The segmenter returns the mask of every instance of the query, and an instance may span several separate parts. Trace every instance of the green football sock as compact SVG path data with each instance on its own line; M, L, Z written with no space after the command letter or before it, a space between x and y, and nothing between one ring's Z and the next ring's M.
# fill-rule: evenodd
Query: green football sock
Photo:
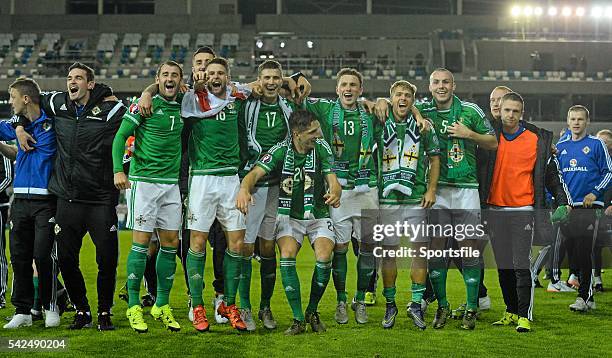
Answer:
M309 302L307 307L306 312L312 313L317 311L318 305L324 293L330 278L332 265L331 261L321 261L317 260L316 263L311 282L311 289Z
M250 296L251 277L252 271L252 256L247 257L243 257L242 260L241 274L240 277L238 291L240 299L240 308L247 309L251 309Z
M37 311L41 311L42 309L39 293L39 280L38 276L33 276L34 296L33 305L32 309L36 310Z
M283 287L293 314L293 317L297 320L304 321L304 315L302 310L300 286L299 278L297 274L296 265L296 258L280 258L280 269Z
M158 254L156 263L157 281L157 295L155 304L157 307L161 307L169 303L169 296L173 283L176 270L176 253L177 249L173 247L161 246Z
M206 255L205 257L205 251L201 252L196 252L189 248L186 260L186 267L189 283L189 291L191 294L191 302L193 307L203 304L202 292L204 287L204 280L203 282Z
M426 286L423 282L423 284L419 283L412 283L411 288L412 295L411 300L413 302L418 303L420 304L422 300L423 294L426 290Z
M336 289L337 293L337 302L346 302L347 300L346 286L347 266L347 251L346 249L342 251L334 251L332 262L332 273L334 285Z
M128 255L127 264L127 277L128 299L128 307L132 307L136 305L140 305L140 299L139 295L141 282L144 274L146 263L148 249L148 245L139 244L133 242L131 249Z
M396 287L394 286L391 287L384 287L383 290L383 296L385 297L386 301L386 303L395 303Z
M272 257L261 257L260 273L261 279L261 294L260 309L269 308L270 306L270 301L274 290L276 278L276 268L277 264L275 255Z
M438 306L448 306L448 303L446 295L446 284L448 268L447 269L446 261L442 258L432 258L429 262L430 269L429 272L429 276L432 286L435 295L438 301Z
M478 306L479 285L480 281L481 270L479 260L478 258L463 258L462 262L463 264L463 275L464 281L466 288L467 299L466 304L466 308L470 310L477 310Z
M357 281L357 290L355 296L355 300L362 303L365 299L365 293L367 290L373 274L375 269L375 258L372 252L364 252L360 251L357 262L357 272L358 276Z
M229 306L235 304L236 296L237 291L240 280L242 261L242 257L240 254L236 253L226 250L225 253L223 262L224 280L224 299L225 303Z

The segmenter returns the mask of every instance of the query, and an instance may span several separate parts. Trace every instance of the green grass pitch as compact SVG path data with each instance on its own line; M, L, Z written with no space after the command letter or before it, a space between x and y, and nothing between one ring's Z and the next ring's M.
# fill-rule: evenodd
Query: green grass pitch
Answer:
M145 308L145 319L149 326L149 333L139 334L131 330L125 316L126 302L115 300L113 321L117 329L110 332L98 332L95 328L69 332L67 328L74 313L68 312L62 318L62 325L57 328L45 329L42 321L35 322L33 327L10 331L0 329L0 337L7 339L28 338L68 338L68 348L63 352L45 354L68 356L121 356L174 357L201 354L217 356L274 357L280 356L303 357L321 356L382 357L417 356L520 356L609 356L612 352L612 292L596 293L597 309L585 314L571 313L567 306L575 300L574 293L548 293L543 289L536 289L532 332L525 334L516 333L513 327L492 327L490 323L502 316L504 308L495 270L487 270L485 279L492 301L492 309L482 314L474 331L464 331L459 328L460 321L450 320L445 328L437 331L429 327L424 331L418 331L407 317L405 308L410 296L409 270L403 268L399 271L397 302L400 311L395 328L383 331L380 323L384 314L384 301L379 284L377 305L368 308L369 324L357 325L351 310L349 325L337 325L333 319L336 301L336 293L331 280L320 306L321 317L328 329L326 333L316 334L310 332L294 337L285 337L282 332L290 325L291 314L283 291L279 271L271 308L279 325L274 332L267 331L259 324L255 333L237 333L229 325L215 325L212 313L212 260L209 250L206 261L204 297L211 327L209 333L197 333L192 327L187 317L187 295L181 265L177 262L177 272L170 300L175 316L182 326L182 331L174 333L165 330L160 322L154 321ZM93 243L86 237L81 254L81 268L85 277L91 307L96 307L95 279L97 270ZM311 248L306 244L297 258L304 308L308 299L311 274L314 262ZM448 290L449 301L454 308L464 299L465 291L462 278L456 269L449 271ZM120 233L120 258L118 272L118 285L125 283L126 271L125 264L131 241L131 232ZM253 260L251 299L255 315L259 304L259 264ZM347 283L350 298L354 292L356 283L355 258L349 251L349 270ZM603 276L604 285L612 289L612 273L607 269ZM427 312L426 319L431 324L436 303ZM10 303L0 314L4 317L14 312ZM4 350L0 356L14 355L11 351Z

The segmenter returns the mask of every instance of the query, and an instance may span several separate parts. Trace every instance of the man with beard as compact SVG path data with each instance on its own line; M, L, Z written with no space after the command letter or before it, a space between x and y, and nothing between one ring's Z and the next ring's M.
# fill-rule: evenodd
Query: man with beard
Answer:
M235 303L240 278L243 259L242 254L245 230L245 216L236 208L235 200L240 184L238 173L240 165L240 138L245 138L244 134L240 135L238 121L246 98L238 93L232 93L229 86L229 66L226 59L216 58L208 62L204 71L194 74L195 90L187 93L182 103L181 114L191 125L191 134L188 146L190 169L189 198L188 196L187 229L191 229L190 244L186 263L193 308L193 325L196 330L203 332L209 329L202 298L205 256L205 245L212 224L216 217L223 227L228 243L224 258L224 301L216 311L228 319L234 329L246 331L246 326Z
M115 186L119 189L131 188L131 194L128 200L128 213L127 226L133 230L133 240L127 263L129 307L126 313L132 328L139 333L148 331L148 327L143 318L139 297L140 284L144 273L148 248L152 233L157 228L161 248L157 258L156 267L158 284L156 301L151 310L151 315L162 322L166 328L172 331L180 331L180 325L174 318L169 303L169 294L173 283L176 266L175 256L178 245L178 233L181 227L181 202L178 184L181 146L180 139L183 123L180 113L180 102L177 98L182 80L182 70L179 64L173 61L167 61L158 68L156 79L159 94L153 98L153 115L147 119L138 114L136 105L125 116L113 143L113 162ZM123 153L127 138L134 133L137 147L130 165L129 181L123 171Z

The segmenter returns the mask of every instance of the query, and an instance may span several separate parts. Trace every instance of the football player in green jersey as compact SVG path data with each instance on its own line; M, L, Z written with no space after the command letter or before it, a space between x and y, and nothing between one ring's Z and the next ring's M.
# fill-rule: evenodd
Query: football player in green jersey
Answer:
M462 225L480 226L480 203L476 173L476 146L488 150L497 149L497 141L493 130L484 113L476 104L460 100L454 93L456 86L453 74L448 69L440 68L433 71L430 76L429 89L433 99L416 105L423 115L431 121L439 139L441 154L439 186L430 221L442 225L453 224L455 229ZM461 327L465 329L474 329L478 303L479 282L482 269L478 257L462 257L463 275L467 293L466 308ZM444 327L451 311L446 295L446 279L448 269L446 259L442 257L429 259L429 275L438 303L438 307L432 326L437 329ZM483 235L473 235L457 242L459 248L465 247L475 249L469 252L477 252L482 245L479 241L487 237ZM442 250L446 248L448 238L433 237L429 248L435 250ZM380 100L377 104L377 114L384 117L388 111L388 104Z
M409 110L414 102L416 87L407 81L397 81L392 85L390 90L392 109L385 123L382 135L382 146L379 152L382 157L379 175L381 182L379 194L382 225L409 224L416 228L427 223L427 213L425 209L429 208L435 203L437 183L439 175L440 151L437 137L433 128L423 133L417 127L417 123ZM424 313L421 309L421 302L426 285L427 273L427 260L418 254L422 248L427 248L428 238L420 230L416 230L410 238L411 247L417 254L413 256L411 261L412 297L407 309L408 315L419 329L425 329ZM397 269L396 258L383 256L382 261L383 293L387 303L385 315L382 324L384 328L392 328L398 311L395 302ZM397 235L385 236L382 241L383 250L398 250L401 238Z
M373 247L371 240L367 240L371 233L361 233L361 227L372 227L378 220L378 204L375 159L372 155L382 128L357 100L363 91L363 77L356 69L345 68L338 71L336 91L338 97L335 101L309 98L303 102L303 107L317 116L320 120L324 138L331 145L334 156L335 171L343 189L343 202L340 208L331 208L331 217L333 221L336 241L332 263L332 276L337 293L336 322L340 324L348 324L346 283L347 271L347 253L352 233L361 242L357 267L358 275L357 290L351 306L355 312L356 323L365 324L368 319L364 300L367 287L375 268L375 259L372 253ZM362 225L362 219L371 222L373 225Z
M230 73L227 59L216 58L208 62L204 72L199 72L194 75L194 90L186 94L182 104L182 115L192 124L188 148L190 168L187 226L190 231L190 246L186 261L193 307L193 327L199 331L209 330L202 299L205 243L211 226L216 217L225 231L228 245L224 258L224 302L219 307L217 311L228 319L234 328L246 331L246 326L235 303L243 259L242 251L245 229L245 216L234 206L240 183L237 173L240 165L240 140L246 136L239 134L238 120L245 101L244 96L232 92L228 86Z
M177 101L178 91L182 81L182 69L176 62L168 61L159 66L156 77L159 94L153 98L153 115L149 118L145 118L138 113L136 105L125 116L113 143L114 185L119 189L131 188L131 195L128 199L128 226L133 229L133 241L127 264L129 307L126 313L132 328L138 332L145 332L149 329L144 321L139 299L140 284L144 273L148 247L153 231L157 229L161 246L156 265L158 284L156 301L151 310L153 317L162 321L169 330L176 331L180 330L180 325L174 318L168 302L176 268L175 256L178 244L178 232L181 227L181 203L178 182L180 159L180 136L183 125L180 115L180 105ZM130 167L129 181L123 171L123 153L126 139L134 133L138 147Z
M252 193L257 182L266 175L272 174L279 178L280 182L279 188L278 213L276 237L281 256L280 263L283 286L293 313L294 321L291 327L284 332L289 336L305 332L305 323L309 322L314 333L325 331L325 325L321 322L317 308L330 278L332 253L335 244L333 228L328 206L338 207L340 203L341 187L333 171L333 154L328 144L323 140L319 122L313 114L302 110L294 111L289 119L291 138L274 146L257 161L256 165L243 180L236 201L237 206L243 213L248 213L253 198ZM315 252L316 263L311 282L310 300L305 312L302 312L300 285L296 269L296 257L306 234Z
M254 202L246 218L246 229L243 253L242 274L240 280L239 291L241 316L249 331L254 330L256 326L252 316L250 298L250 290L252 266L252 257L257 239L259 247L261 282L261 295L260 308L258 316L265 328L272 329L277 327L270 308L270 300L274 289L276 276L276 261L274 241L278 201L278 177L268 175L257 182L253 196ZM283 81L282 67L278 62L271 60L266 60L258 68L258 85L262 90L262 95L259 99L250 98L245 105L244 115L240 118L239 125L243 126L246 134L247 142L245 157L247 163L241 174L243 178L255 164L262 154L268 152L271 147L287 138L288 130L288 120L295 106L279 95Z

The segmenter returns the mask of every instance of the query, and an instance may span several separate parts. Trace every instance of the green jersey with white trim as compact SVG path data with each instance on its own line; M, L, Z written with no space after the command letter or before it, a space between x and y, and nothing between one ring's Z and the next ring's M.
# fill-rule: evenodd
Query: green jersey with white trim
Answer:
M478 188L478 184L476 172L476 152L477 144L470 140L464 140L464 153L458 151L456 155L464 155L470 169L469 173L461 177L453 179L448 178L448 168L447 159L449 147L454 142L449 136L447 132L447 128L452 121L450 118L451 110L438 110L436 118L431 118L433 125L439 140L441 156L440 163L440 171L439 186L443 186L465 188ZM479 134L489 134L494 135L494 131L482 110L476 104L465 101L461 101L461 106L460 121L471 130ZM435 110L435 101L423 102L414 104L421 113L423 117L427 118L430 111Z
M412 193L410 196L404 194L396 190L391 190L387 197L382 196L383 191L379 189L379 203L391 205L419 205L427 189L428 180L427 176L429 172L429 161L426 157L436 156L440 156L440 148L437 136L434 129L431 129L425 133L421 132L417 166ZM404 138L406 133L408 122L396 123L396 128L397 138ZM416 121L411 115L410 120ZM384 155L380 161L385 160ZM381 149L379 153L384 152ZM393 119L393 114L390 115ZM380 187L383 187L381 182Z
M315 145L316 157L317 163L314 178L308 178L305 173L304 166L307 158L307 154L302 154L294 150L294 173L293 178L287 178L292 182L285 185L292 185L290 218L302 220L304 216L304 187L305 183L310 183L314 185L313 196L313 208L312 213L316 219L325 218L329 218L329 207L325 203L326 184L325 177L328 173L333 173L333 154L330 147L325 141L318 139ZM264 170L267 174L271 174L280 178L286 155L288 149L288 145L293 145L292 143L282 142L272 147L268 152L263 154L256 165Z
M260 106L256 124L255 139L260 146L262 154L268 152L270 148L286 139L288 131L288 127L281 107L278 103L270 104L260 101ZM278 177L271 175L267 175L258 181L256 186L268 186L278 184ZM247 130L248 113L244 110L239 123L245 134ZM259 157L256 151L251 151L246 154L249 161L256 161ZM296 110L296 105L291 102L285 102L292 111ZM244 177L249 172L245 170L241 170L241 177Z
M244 134L239 134L238 118L242 118L241 114L245 100L236 99L235 101L228 104L218 113L214 116L205 118L190 118L185 120L193 122L188 147L189 160L191 168L190 175L205 175L228 176L237 174L240 164L240 141L244 141L245 137Z
M362 133L360 113L358 109L349 110L342 108L344 115L344 124L338 130L338 137L333 139L333 125L331 115L336 102L331 100L314 98L306 98L303 103L303 108L308 111L316 115L319 120L324 137L333 150L335 160L348 162L348 176L346 185L342 185L344 190L350 190L354 188L355 182L359 168L359 161L361 146L361 139ZM371 121L373 125L373 132L369 142L372 143L382 136L382 127L378 124L378 120L373 116L367 113L367 120ZM367 163L367 167L370 171L369 187L376 187L377 183L377 179L374 160L370 159Z
M135 181L172 184L178 183L181 155L181 134L183 127L183 123L180 113L181 107L180 102L182 96L174 101L169 101L156 94L152 99L152 115L146 119L136 111L126 111L119 132L129 135L134 134L135 138L135 150L130 164L129 179ZM122 165L118 166L114 159L115 172L122 171ZM123 144L119 149L119 157L123 156ZM113 158L117 155L114 145L113 152Z

